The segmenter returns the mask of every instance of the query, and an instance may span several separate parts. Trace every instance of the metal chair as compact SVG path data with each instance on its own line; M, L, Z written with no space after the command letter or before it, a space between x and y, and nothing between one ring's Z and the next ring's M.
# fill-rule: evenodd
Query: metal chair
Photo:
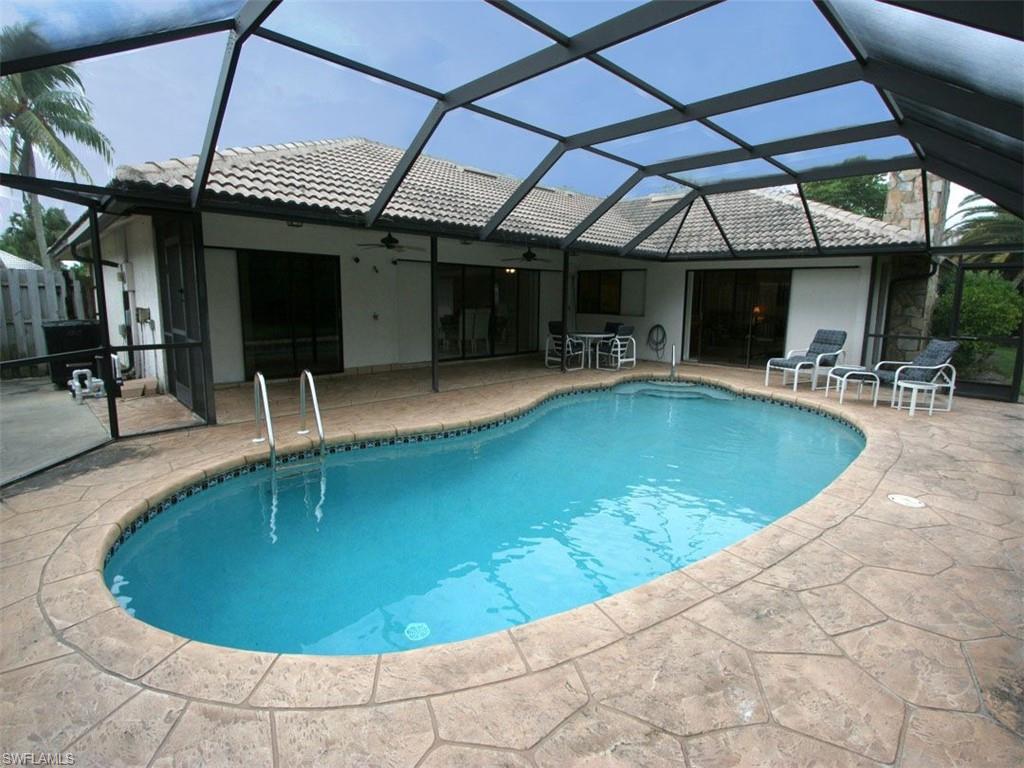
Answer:
M847 336L847 331L819 329L808 348L790 350L784 358L770 358L765 367L765 386L769 384L771 370L781 371L783 387L786 383L787 374L791 372L794 377L792 390L797 391L801 370L806 368L811 375L812 390L816 390L820 369L835 367L845 356L844 346Z
M570 336L565 336L562 323L558 321L549 321L549 334L545 347L545 366L550 368L561 366L563 354L563 337L565 340L566 370L580 370L584 367L585 359L585 350L584 345L581 341ZM578 358L578 365L573 363L574 358Z
M932 384L939 390L946 390L946 405L940 411L950 411L956 383L956 370L951 361L959 346L959 342L939 339L931 339L925 349L911 361L882 361L875 365L874 372L881 382L892 386L890 406L895 407L899 382L914 382Z
M636 367L636 341L632 335L634 330L633 326L619 325L615 331L616 335L613 339L600 342L597 347L597 353L596 368L603 370L618 370L628 363L629 367ZM602 357L608 364L602 366Z

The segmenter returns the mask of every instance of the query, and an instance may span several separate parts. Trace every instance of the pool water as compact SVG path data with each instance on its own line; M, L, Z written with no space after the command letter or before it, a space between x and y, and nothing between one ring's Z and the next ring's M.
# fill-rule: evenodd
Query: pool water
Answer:
M239 476L179 502L143 526L117 549L105 569L107 584L127 610L145 622L189 638L243 649L314 654L365 654L402 650L468 638L521 624L614 594L696 561L752 533L816 495L854 459L863 447L863 437L847 426L814 414L694 385L631 383L609 390L553 400L508 425L452 438L332 454L322 467L272 482L269 469Z

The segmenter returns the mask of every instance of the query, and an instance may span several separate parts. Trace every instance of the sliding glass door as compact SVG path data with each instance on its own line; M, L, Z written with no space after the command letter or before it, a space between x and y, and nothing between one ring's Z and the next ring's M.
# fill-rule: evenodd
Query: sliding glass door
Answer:
M792 273L785 269L755 269L751 270L713 270L693 272L693 285L690 318L690 357L703 362L750 366L763 365L770 357L783 355L785 341Z
M440 264L438 268L438 342L439 358L443 360L486 357L538 351L537 321L539 309L540 286L539 271L507 268L466 265Z
M342 350L340 320L340 267L338 256L273 252L239 251L238 258L245 372L248 379L258 370L269 378L297 377L306 367L314 373L340 372L342 368Z

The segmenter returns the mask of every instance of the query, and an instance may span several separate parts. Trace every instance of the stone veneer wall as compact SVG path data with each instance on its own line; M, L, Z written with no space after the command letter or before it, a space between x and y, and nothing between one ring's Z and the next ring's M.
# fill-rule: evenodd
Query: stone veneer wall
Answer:
M929 270L931 258L927 255L904 255L891 257L890 283L891 289L886 320L886 334L929 336L931 316L938 289L939 274L938 269L932 277L906 280L900 278L926 274ZM925 220L920 169L889 173L887 178L888 188L883 221L905 228L921 241L925 239ZM928 175L929 222L934 242L941 242L949 193L949 182L934 175ZM910 359L923 347L924 342L913 339L888 339L884 345L883 356L887 359Z

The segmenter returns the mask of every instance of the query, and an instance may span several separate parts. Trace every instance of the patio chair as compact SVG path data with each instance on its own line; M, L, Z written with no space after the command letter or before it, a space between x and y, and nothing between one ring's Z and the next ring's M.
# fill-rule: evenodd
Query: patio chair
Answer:
M784 358L770 358L765 367L765 385L769 385L769 377L772 370L781 371L783 387L786 383L787 373L793 372L793 391L797 390L801 370L806 369L811 374L812 390L816 390L820 369L836 366L845 356L844 346L847 336L847 331L818 329L808 349L796 349L788 351Z
M617 333L619 329L624 323L612 321L608 321L605 323L604 332L607 333Z
M633 326L620 325L615 332L616 336L612 339L600 342L597 347L596 367L602 370L618 370L628 363L630 368L636 366L636 341L632 334L634 330ZM606 365L602 365L602 358L604 358Z
M545 367L559 367L562 362L563 326L560 321L548 321L549 335L546 342L545 351ZM583 342L570 336L565 336L566 348L566 370L580 370L584 367L585 351ZM574 358L578 358L578 365L573 363Z
M911 361L882 361L875 365L874 372L881 382L892 386L890 406L895 408L899 382L913 382L934 385L939 391L946 390L946 406L937 410L950 411L956 382L956 370L951 361L959 346L959 342L932 338L923 350Z

